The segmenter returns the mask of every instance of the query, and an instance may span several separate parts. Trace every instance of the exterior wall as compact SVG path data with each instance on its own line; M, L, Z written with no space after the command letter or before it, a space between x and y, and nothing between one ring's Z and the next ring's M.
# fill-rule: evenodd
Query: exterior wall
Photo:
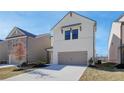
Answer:
M46 60L44 61L48 60L45 58L47 58L47 54L46 49L51 47L50 36L51 35L46 35L48 36L37 37L39 38L33 38L29 37L28 40L28 46L27 44L28 48L27 52L28 50L28 56L27 54L28 60L29 63L34 63L40 60Z
M121 23L117 22L113 22L111 31L109 39L108 49L109 53L108 54L108 58L110 62L119 63L120 63L120 49L119 51L120 43L120 35L121 27Z
M8 63L8 51L7 42L5 41L0 41L0 62L3 61L7 61Z
M8 49L9 63L12 64L18 65L23 63L26 62L27 62L26 53L27 55L27 44L26 39L28 39L24 36L22 37L11 38L6 40L8 44L7 43Z
M62 52L77 51L88 51L88 61L92 56L93 58L93 47L94 49L93 44L94 40L93 37L93 33L96 33L92 30L94 30L94 24L96 23L86 18L84 18L78 15L73 13L71 18L70 15L67 15L53 30L54 43L53 44L53 61L51 61L55 64L58 64L58 52ZM64 26L72 24L76 24L77 23L81 23L82 30L78 32L80 33L79 34L78 39L72 40L64 40L64 38L65 34L64 36L65 30L71 29L69 28L65 28L62 34L61 31L61 27ZM75 26L70 28L74 29L78 28L79 30L79 26Z

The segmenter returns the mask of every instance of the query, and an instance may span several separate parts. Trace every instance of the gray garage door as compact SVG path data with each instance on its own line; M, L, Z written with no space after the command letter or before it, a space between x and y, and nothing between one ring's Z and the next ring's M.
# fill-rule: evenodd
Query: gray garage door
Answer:
M59 64L72 65L87 65L87 51L79 51L75 52L59 52L58 55L58 60Z

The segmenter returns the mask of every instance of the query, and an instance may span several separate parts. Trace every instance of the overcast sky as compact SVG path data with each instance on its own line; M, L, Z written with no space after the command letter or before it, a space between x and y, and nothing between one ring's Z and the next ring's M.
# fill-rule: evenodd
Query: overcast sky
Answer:
M19 27L27 31L36 35L42 34L45 33L49 33L51 28L68 12L66 11L60 12L56 11L52 12L46 11L48 12L0 12L0 39L5 39L6 37L12 29L15 26ZM96 53L101 56L102 55L107 55L107 51L108 39L111 28L112 22L114 21L121 16L124 12L98 12L100 11L94 12L96 11L92 12L88 11L88 12L77 11L77 13L82 14L80 15L86 16L94 20L96 20L97 24L96 41Z

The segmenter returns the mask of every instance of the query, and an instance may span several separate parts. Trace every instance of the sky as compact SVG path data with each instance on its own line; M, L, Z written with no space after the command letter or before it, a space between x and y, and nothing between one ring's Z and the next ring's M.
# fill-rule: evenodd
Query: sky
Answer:
M4 40L10 32L15 26L23 29L27 31L36 35L47 33L50 33L50 29L60 20L64 17L63 16L67 14L69 12L67 11L38 11L22 12L18 12L12 11L14 12L0 12L0 39ZM108 42L109 34L111 30L112 22L119 18L124 12L122 11L74 11L82 15L88 17L96 21L97 23L96 40L96 54L100 56L106 56L108 53Z

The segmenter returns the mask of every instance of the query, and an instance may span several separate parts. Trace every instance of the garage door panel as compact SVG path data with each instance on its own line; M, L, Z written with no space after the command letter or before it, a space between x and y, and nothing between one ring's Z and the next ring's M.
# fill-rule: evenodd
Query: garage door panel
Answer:
M87 51L78 51L76 52L59 52L58 54L58 58L59 64L72 65L86 65L87 63Z

